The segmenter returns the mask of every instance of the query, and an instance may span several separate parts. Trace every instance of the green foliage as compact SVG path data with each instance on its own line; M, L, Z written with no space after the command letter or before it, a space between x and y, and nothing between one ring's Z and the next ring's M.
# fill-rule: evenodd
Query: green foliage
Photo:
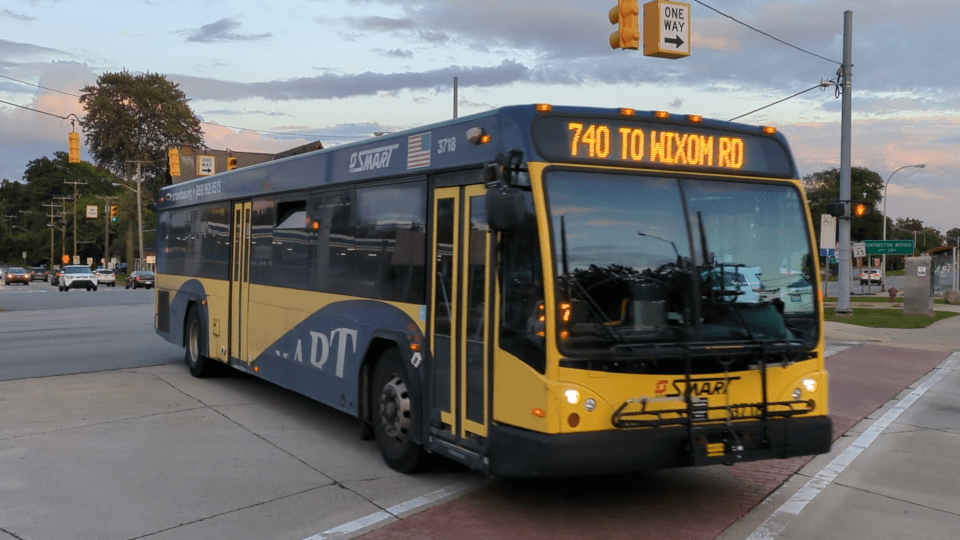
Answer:
M851 220L851 241L882 238L883 220L881 206L884 181L878 173L862 167L852 167L851 172L851 200L874 203L875 211L865 218L855 218ZM821 215L825 213L827 203L839 200L839 169L835 168L806 175L801 181L805 191L817 234L817 245L819 245L819 226Z
M164 75L149 73L134 75L125 70L118 73L104 73L99 77L95 86L85 86L81 91L80 101L86 112L83 127L87 143L97 165L108 169L122 177L128 177L132 171L127 162L133 160L148 161L143 166L144 178L163 178L166 166L168 147L183 144L197 145L203 142L199 119L190 108L185 94L178 85L167 80Z
M852 314L848 316L837 316L834 308L824 308L824 317L825 321L837 322L869 327L884 328L925 328L937 321L958 315L956 312L942 311L936 311L934 317L917 317L904 315L902 308L866 308L854 309Z

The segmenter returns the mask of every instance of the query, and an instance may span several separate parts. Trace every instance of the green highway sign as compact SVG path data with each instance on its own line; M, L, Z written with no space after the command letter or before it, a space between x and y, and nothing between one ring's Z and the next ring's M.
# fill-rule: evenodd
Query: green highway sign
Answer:
M913 255L914 251L914 240L864 240L867 255Z

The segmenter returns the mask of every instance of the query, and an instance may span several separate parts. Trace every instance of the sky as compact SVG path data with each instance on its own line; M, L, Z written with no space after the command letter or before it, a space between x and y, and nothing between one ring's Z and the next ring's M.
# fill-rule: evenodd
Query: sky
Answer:
M843 11L853 11L852 78L852 164L873 170L888 181L886 211L893 218L914 218L945 233L960 224L960 40L955 39L960 3L953 0L727 0L691 1L691 55L681 59L646 58L641 51L611 49L607 37L615 28L606 17L615 0L272 0L123 0L0 0L0 102L0 136L0 179L20 180L28 162L66 149L71 122L11 105L15 104L59 116L85 115L76 96L106 72L159 73L180 86L203 123L204 143L212 149L273 153L318 140L329 146L452 118L454 76L458 81L458 115L463 116L513 104L544 103L658 110L729 120L836 78L843 55ZM832 90L817 88L737 120L745 123L774 126L787 137L802 176L840 166L841 101ZM897 168L922 163L926 168Z

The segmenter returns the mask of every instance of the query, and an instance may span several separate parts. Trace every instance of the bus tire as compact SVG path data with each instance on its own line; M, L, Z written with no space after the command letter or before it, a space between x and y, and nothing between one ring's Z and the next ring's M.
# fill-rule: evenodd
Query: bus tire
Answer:
M192 307L189 311L185 328L185 362L193 376L197 378L201 378L209 376L212 371L212 366L210 366L208 360L201 352L205 350L205 345L204 332L202 331L201 320L197 308Z
M410 391L406 373L404 372L399 352L396 348L390 348L381 355L374 370L372 393L373 409L372 421L375 439L385 462L391 468L402 473L411 473L416 471L422 463L424 456L422 446L414 441L412 437L416 422L418 402Z

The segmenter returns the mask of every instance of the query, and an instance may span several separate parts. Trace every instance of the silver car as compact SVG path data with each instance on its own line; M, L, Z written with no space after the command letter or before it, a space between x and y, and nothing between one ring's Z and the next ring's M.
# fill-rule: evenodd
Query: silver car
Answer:
M89 267L82 265L69 265L64 267L59 280L59 291L65 292L72 288L85 288L89 291L91 290L96 291L98 283L96 276Z
M96 276L98 285L105 285L113 287L116 286L116 276L113 270L100 268L96 270Z

